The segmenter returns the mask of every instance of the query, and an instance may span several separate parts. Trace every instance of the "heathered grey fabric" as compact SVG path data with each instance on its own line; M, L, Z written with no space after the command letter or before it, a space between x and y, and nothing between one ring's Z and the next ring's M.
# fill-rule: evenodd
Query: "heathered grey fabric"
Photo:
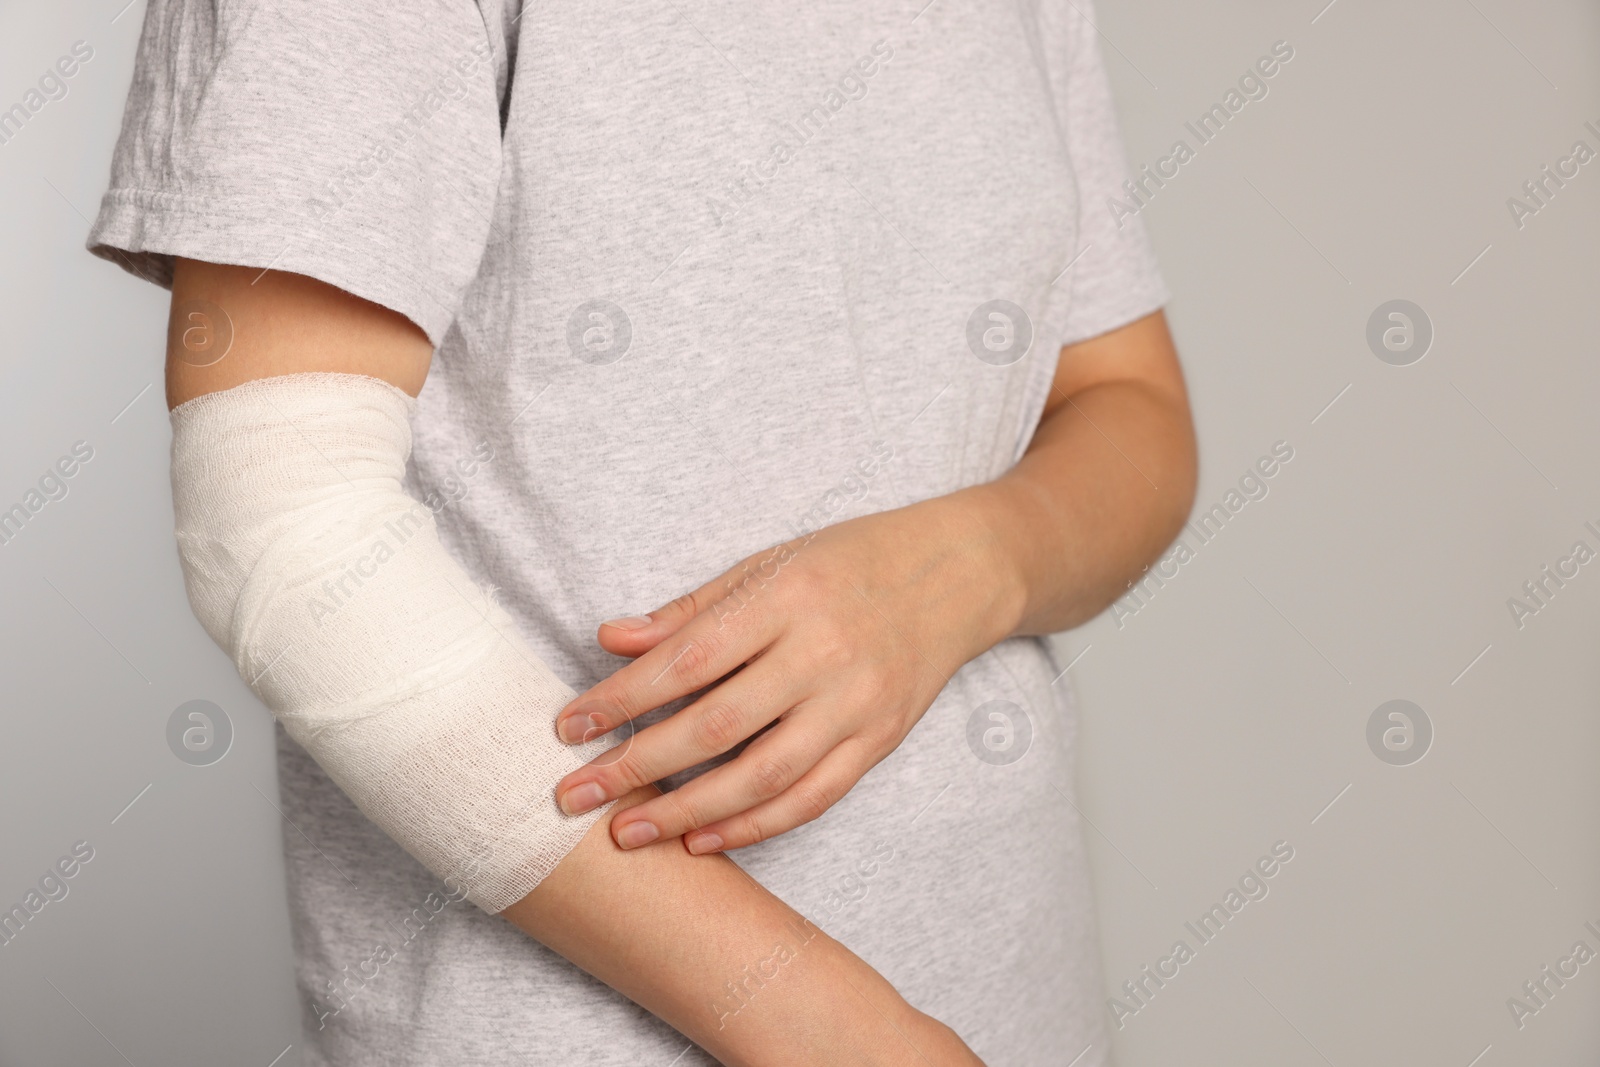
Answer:
M150 0L112 180L88 245L158 283L170 283L171 255L305 273L406 313L440 348L418 408L411 489L435 506L445 542L478 581L495 583L535 651L579 690L621 665L593 643L599 620L659 606L754 552L816 526L913 502L999 476L1027 447L1062 344L1124 325L1168 299L1137 217L1118 229L1107 206L1125 169L1087 0L987 3L815 0L807 5L539 3L453 1ZM905 742L819 822L733 855L753 876L847 944L997 1066L1104 1063L1107 1041L1085 849L1073 806L1074 713L1066 682L1041 641L1010 640L961 670ZM371 826L298 748L283 740L280 761L287 855L309 1065L671 1064L687 1041L497 918L448 899L422 868ZM978 359L968 338L973 311L998 298L1027 310L1033 343L1017 362ZM1015 763L984 762L967 739L974 711L993 699L1018 705L1032 741ZM676 1064L711 1062L692 1048Z

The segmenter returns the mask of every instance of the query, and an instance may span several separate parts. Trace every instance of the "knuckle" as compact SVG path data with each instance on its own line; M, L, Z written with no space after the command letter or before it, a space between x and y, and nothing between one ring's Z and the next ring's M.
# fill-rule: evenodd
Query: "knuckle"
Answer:
M680 789L665 793L661 799L670 814L667 824L662 826L663 836L672 836L702 826L706 820L704 812L693 796Z
M631 745L629 749L612 762L601 777L609 796L620 796L649 784L654 780L644 759Z
M753 574L747 570L742 573L731 575L726 579L716 602L716 613L720 621L726 622L744 615L745 610L757 602L759 592L764 583L760 582Z
M757 798L761 800L766 800L778 795L792 780L792 766L786 761L776 756L765 756L756 760L751 772Z
M784 594L789 598L805 602L816 602L816 598L825 592L823 579L817 572L806 566L797 564L785 567L781 574L783 581L779 583Z
M901 738L898 726L892 718L886 717L880 720L872 720L861 730L858 736L865 752L874 762L896 748Z
M725 751L741 739L742 720L738 710L730 704L718 702L706 705L693 719L692 727L695 740L703 750L718 753Z
M731 596L717 599L708 606L712 615L716 620L718 630L722 630L739 615L743 604Z
M670 669L676 678L685 681L693 681L707 677L717 657L718 649L716 643L703 634L696 636L684 645L674 657Z
M894 736L901 718L900 712L901 702L888 686L869 686L861 690L855 706L861 709L854 734L875 747Z
M863 706L870 710L876 711L892 703L894 696L893 687L888 677L880 672L873 671L868 673L857 681L853 697Z
M801 824L813 821L827 812L832 805L833 799L825 788L817 784L802 782L793 787L794 795L793 800L794 810Z
M744 813L731 825L729 832L723 834L727 847L743 847L766 840L770 835L761 816L752 811Z
M812 640L813 653L820 668L831 671L838 671L851 666L855 663L858 651L855 643L836 628L830 627L815 636Z

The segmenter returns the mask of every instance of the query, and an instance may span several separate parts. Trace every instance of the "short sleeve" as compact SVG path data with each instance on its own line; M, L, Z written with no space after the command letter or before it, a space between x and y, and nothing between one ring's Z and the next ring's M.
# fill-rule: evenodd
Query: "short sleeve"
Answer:
M389 0L379 3L316 3L304 0L149 0L107 191L86 243L91 252L170 289L174 256L306 274L404 314L439 345L482 258L500 178L501 133L495 50L478 7L470 0Z
M1070 284L1063 314L1062 344L1084 340L1123 326L1163 307L1170 299L1141 216L1125 210L1129 197L1123 183L1130 177L1126 156L1102 59L1092 0L1073 0L1059 7L1067 41L1066 63L1057 76L1059 116L1078 189L1078 238L1072 255L1080 257L1067 273Z

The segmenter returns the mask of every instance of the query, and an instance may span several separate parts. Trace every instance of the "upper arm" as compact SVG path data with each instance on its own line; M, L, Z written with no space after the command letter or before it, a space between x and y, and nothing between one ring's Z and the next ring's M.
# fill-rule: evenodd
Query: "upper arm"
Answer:
M1051 392L1046 402L1043 417L1047 418L1070 398L1096 386L1114 383L1133 384L1144 388L1168 402L1180 413L1187 417L1188 405L1187 392L1176 350L1162 311L1157 311L1106 333L1064 346L1060 352Z
M432 345L422 330L402 314L305 275L179 258L175 261L166 363L166 388L169 408L201 395L226 389L255 379L312 371L360 374L383 379L414 396L420 391L432 358Z

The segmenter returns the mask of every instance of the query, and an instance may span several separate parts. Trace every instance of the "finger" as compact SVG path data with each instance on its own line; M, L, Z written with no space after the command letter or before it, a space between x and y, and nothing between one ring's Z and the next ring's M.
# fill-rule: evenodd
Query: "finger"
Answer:
M623 616L601 622L597 632L597 643L606 651L614 655L635 658L652 648L669 632L663 627L657 627L653 614Z
M563 778L557 785L557 802L566 813L575 815L725 752L772 721L802 698L799 673L787 671L774 664L764 663L738 673L684 709L638 733L627 745L606 753Z
M776 797L729 818L703 826L684 835L685 845L691 853L698 854L740 848L780 835L818 818L847 793L877 761L867 751L865 742L852 737L837 745L812 768Z
M638 657L701 614L709 612L717 617L719 626L725 625L728 617L740 612L758 590L775 576L779 568L793 559L797 551L796 544L791 542L780 544L748 558L700 587L645 615L623 617L602 623L597 636L600 645L613 654L631 657Z
M635 660L573 699L557 716L557 732L569 744L588 740L640 715L707 686L752 659L767 646L775 627L753 612L741 617L737 625L719 626L711 615L703 613Z
M723 598L734 584L734 575L741 569L736 567L660 608L645 615L624 616L601 623L597 636L599 644L607 651L617 655L637 657L680 629L696 616L711 609L712 605Z
M831 752L845 734L822 723L821 716L790 717L750 744L736 759L710 771L679 788L620 813L610 822L613 839L625 849L662 838L671 838L744 812L780 795Z

